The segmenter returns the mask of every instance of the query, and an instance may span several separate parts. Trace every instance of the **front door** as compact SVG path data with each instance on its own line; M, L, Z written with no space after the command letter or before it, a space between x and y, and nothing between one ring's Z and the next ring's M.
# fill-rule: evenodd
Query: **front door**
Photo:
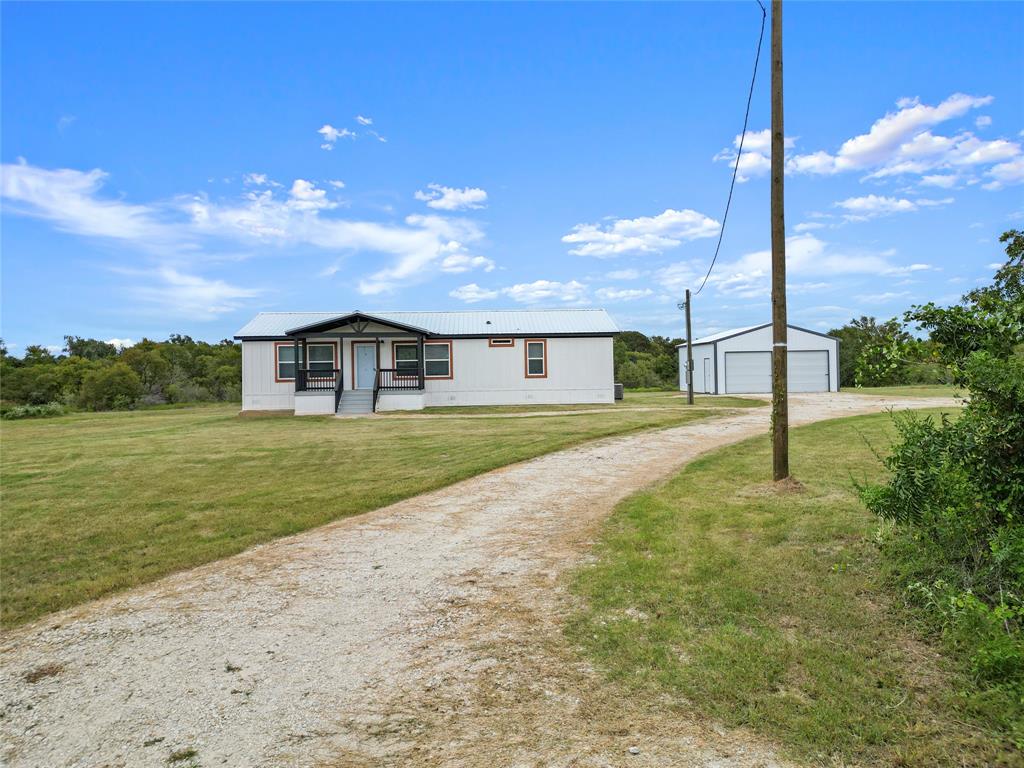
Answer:
M355 369L356 389L373 389L376 375L376 346L375 343L354 345L355 353Z

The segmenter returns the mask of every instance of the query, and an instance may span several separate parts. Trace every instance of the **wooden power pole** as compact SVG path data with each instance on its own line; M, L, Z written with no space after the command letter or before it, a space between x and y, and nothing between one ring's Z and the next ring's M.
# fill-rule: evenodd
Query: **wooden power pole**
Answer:
M772 410L773 480L778 481L789 478L787 371L787 322L784 200L784 171L785 157L783 109L782 12L782 0L772 0L771 87L771 218L773 346L772 365Z
M693 405L694 399L693 367L692 348L691 319L691 294L689 289L686 289L685 300L686 340L687 344L686 349L687 400L689 405Z

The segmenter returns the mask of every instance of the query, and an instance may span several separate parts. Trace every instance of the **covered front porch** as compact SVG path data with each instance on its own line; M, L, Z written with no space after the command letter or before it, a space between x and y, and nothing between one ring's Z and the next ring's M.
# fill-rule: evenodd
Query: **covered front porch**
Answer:
M286 335L291 339L291 358L297 362L294 379L296 415L347 412L358 413L385 410L422 408L422 395L426 382L424 345L428 333L423 329L392 322L361 313L355 313L289 330Z

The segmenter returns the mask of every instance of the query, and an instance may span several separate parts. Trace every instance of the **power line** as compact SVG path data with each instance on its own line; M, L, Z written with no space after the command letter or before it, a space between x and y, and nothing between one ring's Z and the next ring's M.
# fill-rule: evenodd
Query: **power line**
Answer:
M738 173L738 168L747 130L754 88L766 22L766 9L760 0L756 0L762 11L762 19L753 72L750 86L741 136L733 171L725 210L719 236L713 258L708 270L700 286L694 294L698 296L707 282L718 256L723 238Z

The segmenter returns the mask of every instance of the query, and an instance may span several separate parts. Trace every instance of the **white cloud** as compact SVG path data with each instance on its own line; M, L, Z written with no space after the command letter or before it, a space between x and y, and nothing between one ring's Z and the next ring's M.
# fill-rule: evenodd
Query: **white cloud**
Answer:
M162 212L153 206L129 204L117 199L101 199L97 194L109 175L98 168L85 172L72 169L49 170L21 163L0 165L0 194L7 201L7 211L50 221L60 230L81 235L112 238L121 240L159 242L180 239L180 233L163 221Z
M605 301L628 301L648 297L654 294L654 291L650 289L624 289L609 287L599 288L594 295L599 299Z
M569 250L571 254L602 258L626 254L657 253L679 246L681 242L718 235L719 225L717 221L696 211L688 209L681 210L667 209L657 216L615 220L609 225L578 223L570 233L562 237L562 242L577 246Z
M792 235L786 239L787 277L793 282L808 278L825 278L831 280L841 276L861 274L878 275L901 274L929 267L925 264L906 267L890 263L888 254L840 249L810 234ZM743 255L734 261L719 263L711 274L707 285L719 294L744 299L767 298L770 290L771 258L770 248ZM662 276L663 285L677 294L685 287L693 287L704 276L702 271L694 272L692 265L674 265L678 271ZM804 286L816 286L812 281Z
M992 122L992 117L985 115L983 115L976 118L975 123L976 127L980 129L985 128L991 126Z
M243 184L249 186L268 186L270 182L267 175L262 173L247 173L243 175Z
M120 349L122 349L134 346L135 342L129 338L112 338L105 341L105 343L110 344Z
M485 272L490 272L494 270L496 266L494 262L490 259L482 256L474 256L461 252L455 252L447 256L441 261L440 266L441 271L454 274L462 273L476 269L481 269ZM461 250L461 244L455 243Z
M336 207L338 203L333 203L327 199L325 190L316 188L313 182L301 179L295 179L289 193L291 198L289 204L296 209L309 211L314 210L330 209Z
M484 208L488 197L485 190L478 188L453 188L434 183L427 184L429 191L416 191L414 195L415 199L426 202L427 206L435 209L449 211Z
M356 122L364 126L368 126L373 124L372 118L366 117L358 114L355 118Z
M341 138L346 138L355 139L357 134L346 128L339 129L329 124L325 124L316 132L322 135L323 141L321 148L327 150L332 150L336 142Z
M375 131L371 130L367 132L367 133L375 138L382 143L387 143L388 139L382 135Z
M344 181L338 180L328 180L327 183L331 186L337 189L342 189L346 186Z
M797 233L801 233L819 229L826 227L826 224L819 222L804 222L794 226L793 231Z
M244 300L253 298L261 294L261 290L236 286L219 279L210 279L195 275L185 274L170 266L163 266L148 274L151 283L132 288L132 293L149 305L169 315L210 319L238 309L245 304Z
M847 221L864 221L882 216L915 211L922 207L933 207L947 205L953 202L953 198L947 198L939 200L920 198L913 201L899 198L870 194L865 196L849 198L834 204L848 212L844 217Z
M1000 139L985 142L967 130L953 136L934 135L929 129L939 124L962 116L970 110L992 103L992 96L977 97L961 94L955 94L935 106L923 105L916 99L902 99L897 104L897 111L889 113L875 122L867 133L856 136L844 142L834 156L824 151L793 156L786 163L791 172L829 175L849 171L870 171L868 178L881 178L903 174L925 174L936 169L952 169L991 164L1020 156L1020 144Z
M768 128L758 131L748 131L744 138L742 134L734 137L732 148L724 149L714 156L713 161L726 161L731 168L735 163L742 139L742 152L740 156L736 179L738 183L744 183L752 177L767 174L770 170L771 132ZM795 145L795 137L785 137L784 142L785 149L792 149Z
M286 194L270 189L251 190L234 200L213 200L203 193L158 203L137 205L103 197L101 187L107 176L103 171L51 170L23 164L1 166L0 180L5 212L45 219L61 230L89 237L112 238L131 245L133 257L152 259L159 269L155 289L139 291L137 296L155 300L158 295L182 297L183 305L208 316L218 307L236 304L254 294L250 290L192 275L207 265L211 258L202 248L223 249L225 242L247 249L264 248L295 249L306 246L335 255L361 251L367 259L383 257L391 262L364 278L358 285L365 294L385 293L401 285L422 281L440 270L445 259L466 254L474 268L487 269L490 264L467 252L465 245L479 242L484 234L474 222L437 216L410 216L398 224L347 219L331 213L339 206L327 199L326 192L308 180L296 179ZM448 266L468 263L456 258Z
M934 175L926 175L921 178L920 183L923 186L931 186L948 189L956 185L958 178L955 174L938 174Z
M566 282L543 280L537 280L531 283L522 283L500 288L492 289L483 288L475 283L464 285L452 290L449 295L468 303L473 303L505 296L519 303L532 304L541 302L554 303L582 303L586 300L587 288L584 284L574 280Z
M625 269L621 270L616 270L608 272L605 277L610 280L633 280L637 279L641 276L641 272L636 269Z
M990 190L997 190L1009 185L1024 183L1024 158L1018 158L1013 160L995 165L985 173L986 175L994 180L985 184L984 183L983 187Z
M459 287L451 291L449 295L454 298L461 300L467 303L473 303L496 298L500 295L498 290L483 289L475 283L471 283Z
M686 288L695 288L699 280L703 277L704 269L700 268L696 264L689 262L675 262L659 269L654 274L655 280L664 288L675 295L681 295Z
M900 292L885 292L874 294L862 294L857 296L857 299L863 302L871 304L882 304L890 302L896 299L901 299L909 295L909 292L904 291Z
M562 282L543 280L537 280L531 283L518 284L505 288L502 292L516 302L525 303L534 303L550 300L564 302L581 302L586 296L586 286L579 282L574 280Z

